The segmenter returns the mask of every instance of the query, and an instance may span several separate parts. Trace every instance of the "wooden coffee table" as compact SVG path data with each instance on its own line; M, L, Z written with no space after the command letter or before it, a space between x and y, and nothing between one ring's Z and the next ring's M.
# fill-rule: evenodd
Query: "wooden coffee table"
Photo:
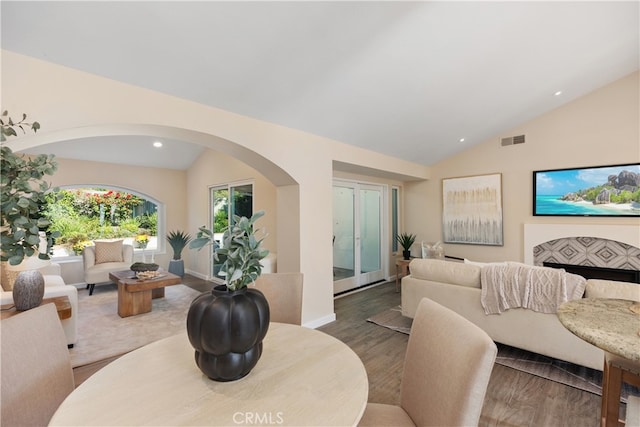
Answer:
M182 279L178 276L162 270L160 277L146 280L141 280L135 277L135 273L130 270L123 271L111 272L109 275L110 279L116 283L118 287L118 313L120 317L127 317L145 313L152 311L152 299L164 297L165 293L164 287L182 283Z

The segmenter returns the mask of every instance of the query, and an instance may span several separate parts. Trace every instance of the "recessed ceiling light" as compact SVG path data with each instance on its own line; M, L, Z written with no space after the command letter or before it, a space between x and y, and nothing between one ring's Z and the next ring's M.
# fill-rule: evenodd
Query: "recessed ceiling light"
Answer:
M560 96L562 93L562 91L556 91L554 94L554 96Z
M460 137L459 142L461 142L461 143L465 141L465 138L461 138Z
M159 141L155 141L154 143L153 141L153 146L157 148L159 148L163 146L163 143Z

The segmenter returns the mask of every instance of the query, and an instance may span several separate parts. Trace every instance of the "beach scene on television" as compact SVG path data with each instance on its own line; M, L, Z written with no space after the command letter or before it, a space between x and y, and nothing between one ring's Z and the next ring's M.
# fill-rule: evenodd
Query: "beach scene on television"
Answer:
M640 216L640 163L630 165L622 165L555 170L534 172L535 186L534 215L585 216Z

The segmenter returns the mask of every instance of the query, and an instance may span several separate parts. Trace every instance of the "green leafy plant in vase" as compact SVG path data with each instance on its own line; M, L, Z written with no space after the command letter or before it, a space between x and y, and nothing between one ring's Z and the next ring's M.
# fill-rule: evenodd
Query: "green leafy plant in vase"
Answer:
M196 364L205 375L216 381L233 381L246 376L257 363L262 353L262 342L268 330L270 315L267 300L259 290L248 286L260 276L262 269L260 261L270 253L260 247L264 238L256 237L255 222L265 214L261 211L254 214L251 218L234 216L233 223L224 231L221 248L215 241L213 232L205 227L200 227L198 234L189 244L190 248L199 250L207 246L214 246L214 260L223 263L220 273L225 279L225 284L214 287L211 293L204 293L193 300L187 315L187 330L190 343L194 347ZM231 335L234 339L228 340Z
M3 289L12 291L14 305L19 310L25 310L38 306L42 300L44 292L44 280L42 275L37 269L49 263L49 249L53 246L53 239L59 237L59 232L49 232L50 221L42 214L47 201L45 196L51 185L43 179L45 175L52 175L58 169L53 155L24 156L16 154L5 144L8 137L16 137L19 131L26 135L28 128L35 133L40 127L38 122L27 123L27 117L24 113L21 120L14 122L5 109L0 116L0 200L1 204L0 225L0 259L2 263L2 281Z
M51 185L44 180L44 175L53 175L58 167L53 155L24 156L14 153L5 143L7 137L18 135L16 129L26 133L25 127L37 132L40 127L38 122L26 123L26 114L22 114L22 120L14 122L5 110L0 117L1 134L0 143L1 156L0 160L1 238L0 248L2 261L7 261L12 266L18 265L27 257L37 255L40 260L49 260L48 252L53 244L53 239L59 237L59 232L48 232L50 222L43 214L43 208L46 203L45 196ZM47 248L40 251L41 236L47 242Z

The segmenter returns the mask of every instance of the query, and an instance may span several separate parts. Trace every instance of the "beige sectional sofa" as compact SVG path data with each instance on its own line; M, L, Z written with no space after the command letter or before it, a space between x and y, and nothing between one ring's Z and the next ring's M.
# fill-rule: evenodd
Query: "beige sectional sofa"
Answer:
M426 297L443 305L462 315L487 332L494 341L602 371L604 356L603 351L577 337L563 327L555 314L539 312L524 308L511 308L499 314L486 315L481 302L481 276L482 266L452 261L429 259L414 259L410 265L410 274L402 279L402 315L413 318L419 302L422 298ZM640 301L640 285L630 283L589 279L586 283L585 297L610 298L619 298Z

